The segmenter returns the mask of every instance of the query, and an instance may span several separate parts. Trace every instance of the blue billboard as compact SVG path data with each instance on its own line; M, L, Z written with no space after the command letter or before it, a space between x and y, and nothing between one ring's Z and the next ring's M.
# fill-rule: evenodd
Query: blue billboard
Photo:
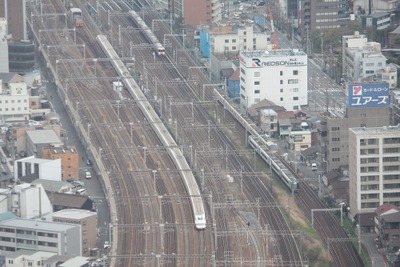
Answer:
M348 84L348 90L347 107L384 107L389 105L389 87L388 83L361 83L359 84Z

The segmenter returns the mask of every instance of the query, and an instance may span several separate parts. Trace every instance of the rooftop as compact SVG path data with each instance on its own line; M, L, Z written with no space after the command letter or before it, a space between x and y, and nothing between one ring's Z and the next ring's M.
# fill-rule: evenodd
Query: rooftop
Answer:
M350 131L352 131L356 133L395 133L400 135L400 125L396 125L398 126L392 126L374 127L364 127L350 128Z
M47 232L58 232L63 231L74 228L79 226L71 224L61 223L57 223L39 220L35 220L18 218L14 218L9 220L1 222L0 224L2 227L19 228L31 229L40 230Z
M269 51L265 50L242 51L241 52L242 55L246 57L267 57L286 56L306 56L306 54L304 51L297 49L276 49L278 50L273 50Z
M65 209L56 212L52 214L53 218L55 217L59 218L63 218L74 219L78 220L86 218L89 216L92 216L96 214L97 213L93 212L87 210L77 209Z
M47 144L45 143L54 144L62 144L62 142L54 130L36 130L32 131L28 131L26 132L27 136L31 139L34 144Z

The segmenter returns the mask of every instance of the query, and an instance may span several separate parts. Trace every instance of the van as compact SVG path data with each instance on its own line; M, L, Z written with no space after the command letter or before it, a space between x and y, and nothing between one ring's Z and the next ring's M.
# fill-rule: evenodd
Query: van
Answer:
M82 188L77 190L76 189L76 193L82 195L86 195L86 189Z
M317 171L318 170L317 163L311 163L311 170L313 171Z

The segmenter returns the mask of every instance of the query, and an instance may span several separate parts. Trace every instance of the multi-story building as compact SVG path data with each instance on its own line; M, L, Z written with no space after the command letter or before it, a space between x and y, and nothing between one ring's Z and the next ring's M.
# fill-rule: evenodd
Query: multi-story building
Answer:
M347 170L349 162L349 133L348 129L354 127L379 127L391 124L390 123L390 111L388 106L384 107L348 108L345 114L337 112L332 112L327 116L322 116L320 122L317 127L318 136L317 137L317 146L318 150L317 157L318 161L323 169L327 172L334 170Z
M8 55L7 30L7 22L5 18L1 17L0 18L0 73L8 73L9 71L9 62Z
M213 26L209 28L203 27L200 33L200 51L204 57L209 57L210 53L217 54L223 54L221 53L229 54L233 53L237 58L237 54L239 51L252 50L264 50L269 48L270 44L270 35L260 31L253 25L246 25L242 26L234 25L228 26Z
M374 30L383 30L387 28L391 25L391 13L383 12L381 13L376 13L364 16L361 17L361 23L363 28L370 28Z
M28 40L27 34L26 13L26 0L2 0L0 3L0 17L5 17L8 22L8 31L11 35L11 38L19 40Z
M242 109L246 110L252 105L257 103L264 99L274 102L276 105L283 106L287 111L300 110L304 106L308 105L307 88L307 56L303 51L296 49L278 49L280 50L262 51L241 51L239 58L240 62L240 105Z
M42 262L47 259L52 257L58 254L54 253L41 251L37 251L39 252L24 250L23 249L15 252L11 252L6 254L5 262L7 267L23 267L27 266L34 267L46 266L47 265L42 265Z
M16 251L21 249L56 253L57 255L72 256L81 256L82 251L81 230L79 225L63 223L49 222L49 221L16 218L0 222L0 250L7 251Z
M399 207L400 203L400 190L398 186L400 178L400 167L399 163L400 155L400 128L397 126L378 127L370 128L362 127L349 129L349 167L350 189L350 211L352 218L358 214L371 213L375 212L376 208L385 203L389 203Z
M14 161L14 177L16 181L20 176L35 175L35 178L45 179L46 180L61 181L61 158L56 159L52 160L39 158L35 158L34 156L30 156L25 158L19 159Z
M33 184L23 183L14 186L14 188L9 189L5 189L0 192L1 202L0 209L0 213L3 213L9 211L13 213L17 216L24 218L31 218L40 217L47 214L53 212L52 206L48 197L47 196L43 187L41 184Z
M393 67L386 63L387 59L381 52L381 44L376 42L368 42L365 35L360 35L357 31L355 34L342 37L342 47L343 59L342 72L349 82L378 81L388 82L391 88L395 88L397 85L397 68Z
M299 28L304 31L308 29L309 30L321 29L319 30L327 29L344 27L350 19L350 14L348 8L348 0L332 0L326 1L304 0L298 2L298 20Z
M82 256L90 256L91 249L96 248L97 234L97 213L85 210L75 209L64 209L66 210L61 210L52 214L52 220L55 222L67 223L72 224L76 224L81 226L82 244Z
M42 156L42 152L43 148L54 146L54 147L58 146L62 146L63 144L59 137L54 130L36 130L32 131L27 131L26 134L27 135L26 142L26 151L28 155L34 155L39 158L43 157Z
M183 25L190 25L196 28L197 26L201 25L208 24L219 21L222 17L221 13L222 7L219 0L160 0L158 6L165 9L176 18L183 17Z
M61 176L62 180L68 180L72 179L79 180L79 155L77 150L75 146L55 146L51 147L47 147L42 150L42 159L49 159L53 160L57 159L61 159L61 169L62 173Z
M17 74L13 73L0 73L0 118L5 121L14 122L30 120L29 119L30 112L29 107L29 95L26 83L23 81L22 77Z

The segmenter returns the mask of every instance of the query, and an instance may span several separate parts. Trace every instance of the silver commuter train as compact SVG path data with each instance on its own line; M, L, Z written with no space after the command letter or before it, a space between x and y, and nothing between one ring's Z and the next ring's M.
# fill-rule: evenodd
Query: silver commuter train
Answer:
M299 188L299 184L297 178L293 174L281 161L274 153L267 151L263 147L263 146L258 143L253 136L249 136L248 139L249 144L256 152L272 169L281 179L289 189L293 192L298 192Z
M142 29L144 34L154 50L160 56L166 55L165 54L165 49L164 47L159 41L152 31L143 20L135 11L131 10L130 12L129 10L130 16L137 25Z
M198 229L206 229L206 222L204 206L202 199L200 195L200 191L192 171L177 144L148 101L132 77L130 77L129 72L107 39L104 35L98 35L96 39L102 49L108 57L114 59L111 62L118 74L122 79L132 97L136 100L138 105L149 122L169 154L175 165L180 172L189 195L194 215L195 227Z

